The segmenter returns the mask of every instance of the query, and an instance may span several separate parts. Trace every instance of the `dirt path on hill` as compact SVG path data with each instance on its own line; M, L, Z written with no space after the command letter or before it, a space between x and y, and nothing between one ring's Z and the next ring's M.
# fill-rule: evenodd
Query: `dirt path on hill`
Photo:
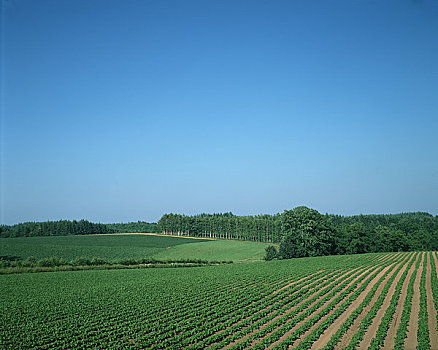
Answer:
M353 311L361 304L363 299L372 289L374 285L388 269L387 267L386 269L373 279L361 294L339 317L339 318L335 320L331 326L327 328L318 340L314 342L311 349L316 350L323 348L329 341L334 334L338 331L341 326L348 318ZM385 283L390 277L389 276L381 283ZM375 292L377 294L379 290ZM371 299L370 303L373 301Z
M435 308L431 283L431 274L435 272L432 269L431 263L430 259L431 259L432 252L428 252L427 255L426 286L427 304L428 321L429 335L430 341L430 345L431 349L438 349L438 340L437 319L437 311Z
M407 337L404 344L406 349L416 349L417 345L417 339L418 319L420 307L420 283L422 271L424 267L425 253L422 253L421 262L417 272L417 274L414 285L414 292L412 300L412 304L411 313L407 330Z
M391 300L393 296L397 285L402 275L406 269L410 259L409 259L398 273L396 277L392 283L384 300L381 306L371 324L368 328L364 335L363 339L360 343L358 349L360 350L364 350L368 349L369 345L371 344L371 340L376 336L378 328L384 316L387 309L390 305Z
M304 303L313 297L318 293L321 291L317 290L308 297L291 308L287 310L282 314L273 318L273 319L267 322L257 329L247 334L243 337L234 341L226 346L224 349L227 349L242 341L247 339L251 336L280 318L293 312ZM330 286L337 282L339 279L343 278L344 274L343 274L339 276L334 280L328 286ZM321 284L324 283L323 278L322 276L321 279ZM268 309L271 305L268 305L264 310ZM352 269L354 270L358 270L361 268L355 268L357 269ZM250 327L249 326L242 328L244 329L248 327ZM317 287L312 288L316 290ZM271 312L271 313L276 311L275 310ZM317 282L318 280L314 281ZM326 287L323 288L327 288L327 286Z
M362 321L371 309L375 303L382 291L385 285L390 278L391 274L389 274L382 282L377 289L371 300L369 304L363 308L362 312L356 319L348 330L343 336L338 344L333 348L336 350L342 350L348 345L359 328L359 326ZM395 271L399 265L405 262L404 260L396 264L393 264L389 266L371 282L372 285L368 289L368 293L372 289L373 285L380 279L390 266L394 266ZM355 304L359 307L361 301ZM348 317L344 316L346 321ZM340 324L338 328L342 325ZM330 333L330 338L332 335Z
M384 345L384 349L393 349L398 327L400 323L403 311L404 304L406 299L408 286L413 273L415 270L415 266L421 254L417 254L416 258L407 275L404 283L402 288L398 303L385 339Z
M327 301L310 315L307 317L312 317L317 314L321 311L329 304L341 293L347 289L352 285L362 276L371 272L369 271L376 267L372 267L367 269L358 275L341 290L334 296ZM280 337L280 339L270 345L267 349L271 349L278 344L285 340L296 330L305 324L309 320L307 318L296 324L293 328L287 331L284 335ZM302 340L302 337L298 338L293 345L294 346L298 342ZM363 281L358 284L356 288L360 287L364 281ZM313 305L318 301L314 301L316 302L311 305ZM257 343L256 341L253 345ZM305 334L307 335L307 331Z

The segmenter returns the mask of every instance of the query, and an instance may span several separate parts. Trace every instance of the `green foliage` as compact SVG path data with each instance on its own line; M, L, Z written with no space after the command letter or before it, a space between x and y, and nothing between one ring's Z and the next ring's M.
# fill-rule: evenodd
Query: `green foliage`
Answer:
M98 257L94 257L91 259L84 257L78 257L70 261L54 257L49 257L38 260L32 259L28 259L21 261L0 260L0 274L22 273L25 272L57 271L78 270L90 267L96 267L103 266L107 269L126 267L135 267L139 268L152 267L184 267L201 266L215 264L219 264L234 263L231 261L210 261L199 259L158 260L154 258L149 257L138 259L131 258L117 259L108 261ZM62 270L57 268L62 266Z
M264 259L267 261L273 260L274 259L278 257L278 252L275 246L269 245L269 246L265 248L265 255Z
M22 223L10 226L2 225L0 228L0 237L4 238L11 237L24 237L47 236L77 235L96 234L109 233L107 226L103 224L92 223L86 220L73 221L63 220L58 221L36 222L30 222Z
M418 346L417 344L417 349L423 350L430 349L430 342L428 322L427 300L426 289L426 261L427 255L424 256L424 261L420 283L420 309L418 317L419 319L418 323L417 336ZM429 302L433 302L430 299Z
M157 223L150 223L141 221L128 223L118 223L108 224L92 223L86 220L73 221L63 220L58 221L32 222L20 223L12 226L2 225L0 227L0 238L17 237L55 236L74 235L100 234L106 233L159 233Z
M158 224L156 223L151 223L140 221L136 222L124 223L118 223L106 224L109 233L159 233Z
M187 236L243 240L265 242L279 242L281 237L280 230L280 215L236 216L231 213L215 214L203 214L191 216L170 213L162 216L158 222L158 227L163 234L167 234Z
M334 231L330 226L326 218L317 211L303 206L287 211L282 214L282 227L283 238L280 244L279 255L285 259L290 258L311 256L329 255L335 253L335 236Z
M435 309L438 311L438 280L437 275L438 271L437 270L437 265L436 267L434 256L436 257L436 252L432 253L431 251L430 255L431 269L431 285L433 296L433 302L435 306ZM436 318L437 320L437 325L438 323L438 312L437 314Z

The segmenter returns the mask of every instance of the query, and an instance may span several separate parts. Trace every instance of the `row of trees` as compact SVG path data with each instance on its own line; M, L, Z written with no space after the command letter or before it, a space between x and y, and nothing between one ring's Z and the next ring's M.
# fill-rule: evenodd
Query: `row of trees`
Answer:
M86 220L73 221L63 220L58 221L36 222L27 222L9 226L5 225L0 226L0 238L13 237L22 237L45 236L76 235L111 233L106 224L92 223Z
M58 221L36 222L27 222L9 226L5 225L0 226L0 238L15 237L51 236L72 235L99 234L110 233L138 233L142 232L155 233L159 232L157 223L150 223L141 221L128 223L118 223L108 224L92 223L86 220L73 221L65 220Z
M243 216L237 216L230 213L210 214L202 214L193 216L189 216L171 213L163 215L158 222L158 227L163 234L214 238L233 239L267 242L278 242L281 237L280 233L281 223L281 214L271 215Z
M159 233L158 223L152 223L141 221L137 222L121 223L116 223L106 224L106 226L111 233Z

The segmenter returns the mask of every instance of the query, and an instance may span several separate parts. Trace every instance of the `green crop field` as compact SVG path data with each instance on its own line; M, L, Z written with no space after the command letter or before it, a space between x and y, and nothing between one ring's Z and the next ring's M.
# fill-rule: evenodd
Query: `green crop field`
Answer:
M151 256L167 249L173 246L198 242L200 240L172 237L149 236L137 235L86 235L84 236L77 235L73 236L33 237L8 238L0 240L0 256L16 256L24 259L30 256L33 256L38 259L52 256L69 260L82 256L87 258L98 257L105 259L140 258L147 256Z
M188 238L150 235L124 235L103 235L35 237L27 237L0 239L0 256L18 257L24 259L32 256L37 259L46 258L51 256L68 260L72 260L78 257L110 259L116 259L153 257L157 259L180 259L191 258L207 260L248 261L259 260L263 258L267 243L237 241L192 239Z
M43 348L58 349L75 348L130 349L286 349L291 347L300 349L367 348L375 349L432 348L437 342L436 313L438 294L437 269L437 253L395 253L321 257L189 268L58 272L6 275L0 276L1 309L0 347L7 349Z
M262 260L265 254L265 248L271 244L265 243L241 241L221 240L212 240L214 241L195 242L195 243L173 246L166 250L155 254L154 257L158 259L175 259L194 258L206 260L230 260L235 262L252 261L258 261Z

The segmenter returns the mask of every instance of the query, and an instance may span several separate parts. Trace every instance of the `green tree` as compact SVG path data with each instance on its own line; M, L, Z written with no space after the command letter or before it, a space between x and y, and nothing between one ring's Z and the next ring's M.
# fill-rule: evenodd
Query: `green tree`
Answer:
M283 238L280 244L280 248L279 253L282 258L286 258L308 256L316 256L334 254L335 250L335 236L334 231L330 226L327 218L314 209L310 209L304 206L300 206L288 211L284 211L282 215L282 228Z
M278 252L275 246L269 245L269 246L265 248L266 255L265 255L264 259L268 261L272 260L278 257Z

